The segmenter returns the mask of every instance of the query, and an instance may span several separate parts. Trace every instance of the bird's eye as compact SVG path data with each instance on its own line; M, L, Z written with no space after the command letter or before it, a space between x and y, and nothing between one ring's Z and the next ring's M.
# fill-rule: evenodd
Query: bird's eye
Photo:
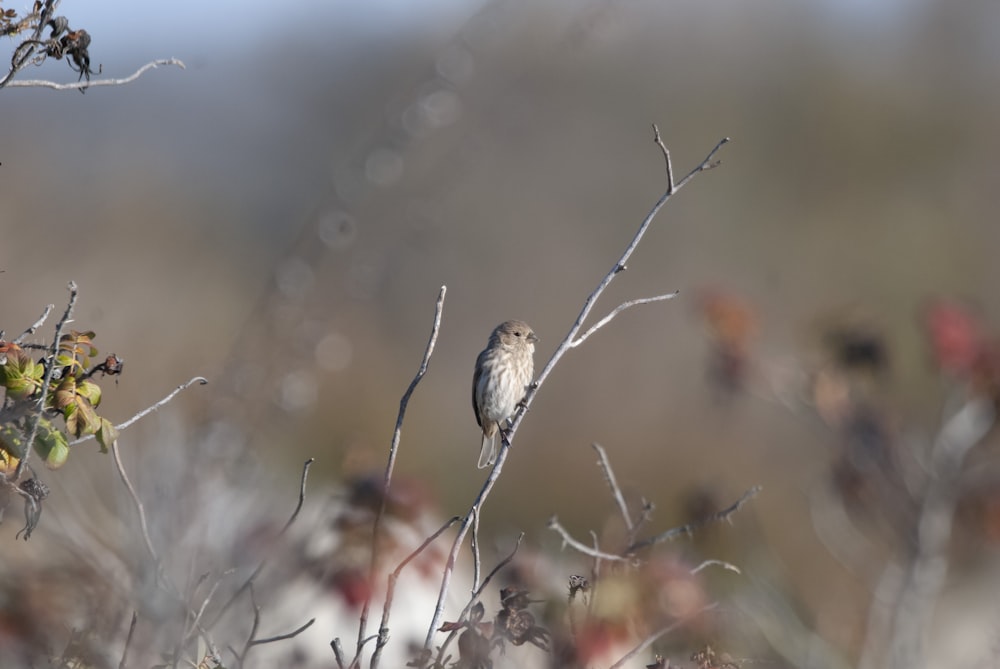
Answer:
M515 331L515 336L520 337L522 336L522 333L519 331Z

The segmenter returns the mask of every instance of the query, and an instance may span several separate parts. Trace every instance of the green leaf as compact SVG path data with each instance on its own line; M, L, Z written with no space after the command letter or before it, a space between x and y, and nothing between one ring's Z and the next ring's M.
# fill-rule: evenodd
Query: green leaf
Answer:
M40 422L37 436L34 444L35 450L43 459L48 467L52 469L57 469L66 463L69 453L69 448L66 435L52 425L50 421L43 418Z
M114 441L116 441L120 434L108 418L101 418L100 428L96 433L96 438L101 447L101 452L105 454Z
M44 373L43 365L38 364L23 351L9 351L7 355L7 361L0 369L0 374L3 386L7 389L7 396L15 400L22 400L34 394L41 385L40 381Z
M76 382L73 377L69 376L61 381L55 390L54 397L55 402L54 407L66 413L77 402Z
M99 406L101 400L102 394L100 386L90 380L84 380L77 385L76 391L78 395L88 400L93 407Z
M78 437L85 435L95 434L100 427L100 418L94 408L86 398L78 396L76 404L76 411L74 412L75 426L76 431L73 433Z

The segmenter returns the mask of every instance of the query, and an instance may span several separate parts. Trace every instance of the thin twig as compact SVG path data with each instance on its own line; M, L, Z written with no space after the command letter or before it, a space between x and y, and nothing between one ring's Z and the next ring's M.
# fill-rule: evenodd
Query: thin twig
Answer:
M56 366L56 360L63 328L70 319L78 294L77 285L71 280L68 285L70 296L64 313L56 325L50 356L42 383L36 409L33 415L30 429L22 456L11 480L19 481L28 462L38 431L42 416L45 410L45 402Z
M646 649L661 637L673 631L687 623L691 619L708 611L717 607L717 603L714 602L703 607L698 611L687 618L679 620L658 630L646 638L617 661L608 668L611 669L617 669L621 667L633 657Z
M589 593L590 593L586 603L587 611L592 614L596 609L597 605L598 589L592 584L599 584L603 576L603 565L600 557L594 556L591 568L591 573ZM596 552L600 552L600 545L596 532L591 531L593 543L593 547Z
M473 558L473 589L479 588L479 581L481 573L481 557L479 549L478 532L479 534L479 516L478 511L473 510L474 516L471 533L470 546Z
M139 516L140 528L147 551L153 561L158 577L161 571L160 559L151 539L144 507L123 465L117 439L112 441L111 448L115 465L119 475L127 489Z
M626 561L630 559L629 557L605 552L592 548L573 538L569 533L559 522L556 516L552 516L547 523L547 527L559 533L563 540L564 545L568 545L572 548L583 554L593 557L613 561Z
M296 629L290 632L261 639L255 639L250 645L250 647L286 640L296 637L314 624L316 619L312 617L311 619Z
M337 664L339 669L346 669L345 659L339 638L335 638L329 643L334 653Z
M137 611L133 611L129 628L122 653L122 656L119 665L119 669L126 669L127 665L127 659L128 651L132 641L137 622Z
M629 308L640 305L668 300L679 296L679 290L674 292L651 297L629 300L619 305L607 315L598 321L570 344L571 349L577 347L598 330L608 323L621 312Z
M369 566L368 583L375 582L378 568L379 544L378 537L388 498L406 410L410 397L425 374L439 333L447 287L441 286L436 303L431 332L418 371L401 398L396 424L390 445L389 454L385 472L381 497L378 510L375 516L372 531L372 546ZM359 619L356 660L360 659L361 649L365 638L367 622L373 593L367 592Z
M762 486L756 485L745 492L738 500L728 507L701 519L682 526L673 528L665 532L632 544L626 549L625 554L632 554L640 550L678 537L682 535L688 535L705 526L723 520L727 520L745 504L762 490Z
M269 554L265 554L252 573L221 608L207 628L212 629L231 607L240 596L250 587L266 565ZM284 536L298 516L304 504L306 493L306 487L308 471L316 459L310 458L304 462L300 481L300 489L297 504L291 515L276 537L277 540ZM278 545L276 541L271 545Z
M731 571L738 574L742 574L742 571L737 566L725 561L716 559L708 559L699 564L699 565L691 570L691 574L695 574L710 566L717 566L723 568L724 570Z
M256 602L254 589L252 583L249 585L249 593L253 614L251 629L248 637L241 652L236 655L237 662L239 667L243 667L245 657L251 647L259 627L260 619L260 608Z
M175 388L172 392L156 403L140 411L124 422L114 426L118 431L122 431L126 429L136 422L170 402L176 395L185 390L196 383L204 385L209 382L203 377L197 376ZM88 435L69 442L68 446L74 446L80 444L94 438L94 435Z
M525 535L522 531L518 537L513 548L509 554L496 565L487 575L479 586L475 588L469 601L465 606L459 616L457 621L464 621L477 603L488 585L499 571L512 561L520 547ZM445 652L448 647L460 630L456 629L451 631L438 650L437 659L435 666L443 666Z
M6 87L22 87L45 88L57 90L83 90L100 86L115 86L127 84L136 80L148 70L170 65L177 66L182 69L186 69L185 63L176 58L154 60L145 64L132 74L126 77L117 79L95 79L70 83L60 83L44 80L16 80L8 83Z
M20 344L28 337L33 335L44 323L54 308L53 304L47 305L39 319L14 340L13 343Z
M516 555L525 535L522 530L519 535L511 552L503 559L487 574L482 583L473 594L473 599L466 608L465 613L468 613L485 590L486 587L500 570L510 563Z
M672 182L672 175L668 174L668 188L660 197L640 224L639 228L616 263L600 282L597 287L587 298L577 318L566 335L529 389L521 403L520 408L514 415L506 433L507 439L501 446L501 452L509 448L509 444L526 414L535 395L555 366L566 352L575 346L574 342L585 321L599 298L615 278L626 269L628 261L640 243L657 214L671 197L699 173L714 168L720 163L713 160L718 151L728 142L730 138L722 138L704 160L676 184ZM657 145L665 151L657 129L655 136ZM498 455L498 462L502 459Z
M139 517L141 531L146 548L154 565L158 584L162 585L164 590L176 599L189 614L193 616L193 613L175 585L171 583L162 567L162 564L150 536L144 507L122 463L118 440L114 440L111 445L111 449L116 468L133 502ZM199 633L205 641L213 658L219 661L219 651L205 629L199 625L194 624Z
M396 584L403 569L435 540L449 528L461 519L458 515L450 519L431 535L416 549L407 556L388 577L386 596L383 608L377 642L370 664L371 669L377 669L382 649L388 642L390 612L394 596ZM361 658L356 658L357 662Z
M657 125L654 123L652 127L654 131L654 141L660 148L664 158L668 188L668 192L673 192L674 187L672 163L669 151L663 142Z
M597 453L599 458L598 463L604 475L606 481L618 506L628 530L631 533L634 527L632 519L622 492L618 484L604 448L599 444L595 442L591 445Z
M38 22L30 37L24 43L40 43L40 38L46 23L60 3L60 0L46 0L38 15ZM35 51L35 45L27 49L19 60L16 60L17 50L12 60L11 67L7 74L0 81L0 88L12 85L11 81L18 71L22 69L34 55Z
M186 639L191 635L198 626L208 605L218 589L221 585L224 577L232 573L234 570L230 569L223 572L220 578L215 581L196 612L192 622L184 633L183 638ZM203 576L195 587L197 589L205 577ZM192 589L192 597L194 591Z
M534 381L511 419L507 430L502 433L501 445L494 466L471 506L470 513L465 516L457 533L445 567L434 614L425 639L424 648L430 650L435 632L440 625L446 597L461 545L470 527L473 516L472 511L481 512L483 504L497 481L510 450L510 445L518 428L528 411L535 395L555 366L567 351L574 347L573 343L598 299L618 274L625 270L627 262L641 241L655 217L670 197L699 173L717 166L719 162L713 162L714 156L730 138L723 138L712 150L704 160L679 182L673 183L672 171L669 167L669 154L665 154L668 164L668 184L666 189L640 224L639 228L616 263L587 298L573 325ZM666 150L656 129L654 140L661 150Z
M481 507L498 479L509 451L508 445L505 441L500 450L495 464L470 508L470 511L463 519L448 556L442 578L442 582L431 623L426 636L424 646L425 650L430 650L435 632L439 629L445 601L459 553L465 536L471 527L471 522L475 514L481 513Z

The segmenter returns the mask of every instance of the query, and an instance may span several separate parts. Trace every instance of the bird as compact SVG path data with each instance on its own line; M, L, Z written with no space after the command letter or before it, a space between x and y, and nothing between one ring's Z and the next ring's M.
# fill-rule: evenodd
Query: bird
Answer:
M495 327L490 336L486 348L477 356L472 387L472 401L476 419L482 430L482 444L478 465L480 469L493 465L496 457L495 437L497 432L503 430L502 423L510 417L524 397L533 379L533 354L538 337L526 322L518 320L508 320Z

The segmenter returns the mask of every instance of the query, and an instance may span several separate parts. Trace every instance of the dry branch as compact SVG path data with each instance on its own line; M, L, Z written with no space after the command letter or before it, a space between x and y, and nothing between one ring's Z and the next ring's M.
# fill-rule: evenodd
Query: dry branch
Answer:
M68 83L60 83L44 80L14 80L5 85L10 88L17 87L48 88L55 90L84 90L95 87L104 86L117 86L127 84L136 80L149 70L164 66L176 66L182 69L186 69L185 65L181 60L173 58L155 60L145 64L129 76L115 79L98 79Z
M678 182L674 182L669 152L661 140L658 128L654 125L654 141L663 154L666 165L667 187L640 225L637 231L618 260L586 300L574 323L538 376L528 390L517 412L511 417L508 429L501 432L501 446L494 466L462 522L448 557L433 618L427 632L424 645L425 651L430 650L436 629L440 626L444 603L461 546L475 516L481 513L482 507L498 478L508 455L511 443L538 390L564 354L609 322L619 313L630 306L669 299L673 293L622 304L585 332L578 341L578 335L597 301L617 275L625 271L628 261L641 241L657 214L671 196L698 174L719 165L713 158L729 139L725 138L718 142L703 161Z

